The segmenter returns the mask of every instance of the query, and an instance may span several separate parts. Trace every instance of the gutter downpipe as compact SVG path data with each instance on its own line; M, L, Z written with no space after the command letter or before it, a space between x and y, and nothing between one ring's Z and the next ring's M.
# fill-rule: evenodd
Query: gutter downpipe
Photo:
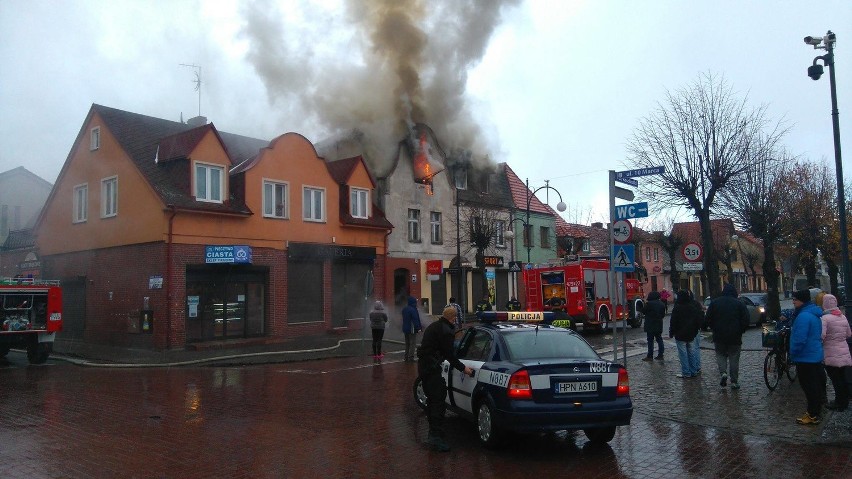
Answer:
M172 267L172 248L173 226L173 221L177 213L176 207L172 204L166 206L171 212L168 222L168 231L166 249L166 289L167 293L166 316L167 323L166 336L166 350L171 349L172 304L173 296L171 285Z

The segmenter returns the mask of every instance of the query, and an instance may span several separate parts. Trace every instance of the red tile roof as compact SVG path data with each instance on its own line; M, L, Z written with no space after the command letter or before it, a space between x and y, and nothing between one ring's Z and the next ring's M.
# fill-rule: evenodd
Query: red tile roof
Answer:
M503 163L513 203L516 208L526 211L528 198L530 202L529 211L542 214L553 214L553 210L543 203L535 196L530 197L531 192L526 185L514 172L507 164ZM555 215L558 221L560 215Z

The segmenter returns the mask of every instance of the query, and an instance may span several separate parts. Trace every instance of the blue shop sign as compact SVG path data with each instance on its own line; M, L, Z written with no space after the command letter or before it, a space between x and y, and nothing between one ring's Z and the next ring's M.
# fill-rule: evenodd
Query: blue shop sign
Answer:
M252 254L250 246L242 245L232 245L228 246L218 245L207 245L205 248L205 263L210 264L223 263L252 264Z

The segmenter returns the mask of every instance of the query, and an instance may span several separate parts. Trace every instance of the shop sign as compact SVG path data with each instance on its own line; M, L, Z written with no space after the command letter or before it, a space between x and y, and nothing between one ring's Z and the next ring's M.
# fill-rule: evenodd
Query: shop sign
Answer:
M484 256L483 261L485 267L503 267L503 256Z
M318 244L296 243L290 242L288 246L288 259L294 259L331 260L342 261L359 260L357 261L370 260L375 260L376 256L375 248L328 245Z
M442 260L426 260L426 266L427 274L432 275L440 275L442 272L442 264L443 264Z
M149 289L161 289L163 284L163 279L162 275L153 275L149 277Z
M241 245L207 245L205 248L205 264L229 263L242 264L251 264L252 260L251 246Z

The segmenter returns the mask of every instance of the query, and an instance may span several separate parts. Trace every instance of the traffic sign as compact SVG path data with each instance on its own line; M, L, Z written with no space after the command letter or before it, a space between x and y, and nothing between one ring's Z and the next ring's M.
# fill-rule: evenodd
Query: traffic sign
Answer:
M637 169L618 172L615 173L615 177L616 181L618 181L625 178L629 178L645 176L661 174L665 171L663 166L657 166L655 167L643 168Z
M613 229L613 241L620 244L627 243L632 239L633 232L631 223L627 220L619 220L614 222Z
M681 264L681 270L684 271L702 271L703 269L703 263L699 262L685 262Z
M615 181L623 183L634 187L638 187L639 184L637 180L629 178L616 178Z
M520 272L522 269L521 262L519 261L510 261L509 264L509 271L512 272Z
M687 261L696 262L702 260L702 248L698 243L694 242L690 242L685 245L682 251L682 255Z
M634 198L634 193L631 191L617 186L613 186L613 195L615 198L622 199L628 201L632 201Z
M637 203L624 205L619 205L615 207L614 215L616 220L635 218L642 218L648 216L648 202Z
M633 272L635 268L634 263L635 254L634 245L630 244L624 244L622 245L614 245L612 252L612 271L619 272Z

